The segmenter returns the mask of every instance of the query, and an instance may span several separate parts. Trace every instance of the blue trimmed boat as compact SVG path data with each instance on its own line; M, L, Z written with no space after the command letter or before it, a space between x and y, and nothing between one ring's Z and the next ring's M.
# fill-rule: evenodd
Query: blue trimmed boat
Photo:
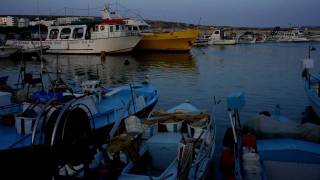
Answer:
M68 118L72 118L70 114L76 107L81 110L88 120L88 128L100 132L104 139L104 142L108 140L108 133L113 128L118 129L123 119L133 114L142 117L148 115L158 101L158 91L151 85L146 83L131 85L123 85L115 87L104 88L99 85L99 82L95 81L85 85L91 86L90 88L94 87L95 91L88 94L81 94L53 92L35 92L32 94L33 102L23 102L23 112L19 113L14 116L15 120L13 123L5 125L0 124L1 135L0 138L0 150L25 147L34 144L41 144L45 143L54 144L54 138L52 137L45 139L43 134L46 134L44 128L52 118L54 126L50 130L57 133L63 130L59 130L61 123L66 122ZM77 121L72 122L77 124ZM51 142L45 142L46 140Z

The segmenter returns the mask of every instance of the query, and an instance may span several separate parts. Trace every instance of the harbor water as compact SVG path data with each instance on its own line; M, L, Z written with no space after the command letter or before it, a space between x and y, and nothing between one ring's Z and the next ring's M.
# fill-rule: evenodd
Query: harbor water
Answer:
M309 103L304 91L301 75L301 59L308 57L308 45L314 46L317 50L311 52L311 57L315 59L315 72L320 70L320 43L264 43L262 44L241 44L233 46L217 46L195 47L188 53L148 52L123 55L109 55L104 58L93 55L44 55L46 61L42 64L48 71L53 72L51 76L55 76L57 66L61 69L63 78L68 81L75 80L83 81L98 75L102 82L107 85L123 83L137 83L147 79L157 88L160 96L156 109L168 109L182 102L189 101L198 107L215 113L215 118L217 126L217 153L219 150L224 132L228 125L226 98L231 92L245 91L246 103L244 108L239 111L242 121L259 112L264 111L275 112L275 106L279 103L281 114L288 116L291 120L299 121L305 108ZM9 75L9 83L13 88L19 76L20 62L11 60L0 60L0 76ZM27 71L38 72L42 63L38 61L27 61ZM214 105L214 96L217 102L221 99L221 103Z

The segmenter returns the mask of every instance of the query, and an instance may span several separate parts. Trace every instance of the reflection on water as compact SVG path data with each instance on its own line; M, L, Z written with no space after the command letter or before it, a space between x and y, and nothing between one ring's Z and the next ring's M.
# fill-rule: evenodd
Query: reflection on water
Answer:
M177 104L188 100L199 107L210 111L213 107L213 97L215 96L223 102L219 105L214 107L218 131L217 140L221 140L225 128L229 126L226 110L226 96L232 92L244 90L246 98L246 107L239 112L243 121L252 115L265 110L273 112L276 104L280 104L282 114L287 115L290 119L297 120L301 119L301 113L309 102L304 92L301 77L301 59L307 57L308 43L279 43L277 44L244 44L232 46L213 46L193 48L191 53L146 53L140 54L108 56L104 59L99 56L75 55L64 55L58 56L59 62L56 55L46 55L46 68L55 73L57 65L61 69L65 79L81 81L98 76L104 84L127 83L134 83L142 81L148 76L151 83L158 89L160 96L157 108L167 109ZM9 80L11 85L16 82L19 70L19 62L7 60L0 60L0 76L10 75ZM320 56L320 43L313 43L317 50L311 53L315 60L315 71L319 72L320 64L318 60ZM26 63L30 71L38 71L40 67L40 62L30 61ZM129 65L125 65L126 60L130 61Z
M167 77L173 74L183 74L187 76L193 76L193 74L197 72L196 64L191 54L187 53L175 53L171 54L167 53L148 53L144 54L126 55L107 56L103 58L93 55L59 55L58 57L55 55L47 55L46 57L48 69L49 67L54 72L57 66L57 58L58 60L58 65L64 74L64 77L69 80L76 79L80 81L97 77L99 77L102 82L106 84L122 83L135 82L144 80L147 76L152 77L153 75L159 77ZM125 61L129 61L129 65L125 65Z

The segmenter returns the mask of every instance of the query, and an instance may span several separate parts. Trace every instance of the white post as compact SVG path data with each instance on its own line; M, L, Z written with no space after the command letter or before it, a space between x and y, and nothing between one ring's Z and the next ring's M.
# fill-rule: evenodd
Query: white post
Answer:
M229 110L228 113L231 125L233 133L235 143L237 143L237 137L235 129L235 125L231 112L231 110Z

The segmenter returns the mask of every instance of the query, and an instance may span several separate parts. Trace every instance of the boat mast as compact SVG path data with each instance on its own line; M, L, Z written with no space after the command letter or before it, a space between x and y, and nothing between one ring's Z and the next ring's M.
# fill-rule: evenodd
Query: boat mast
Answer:
M42 47L41 32L40 18L39 5L39 0L37 0L37 7L38 21L38 35L40 42L40 56L41 66L41 70L43 69L42 56Z

